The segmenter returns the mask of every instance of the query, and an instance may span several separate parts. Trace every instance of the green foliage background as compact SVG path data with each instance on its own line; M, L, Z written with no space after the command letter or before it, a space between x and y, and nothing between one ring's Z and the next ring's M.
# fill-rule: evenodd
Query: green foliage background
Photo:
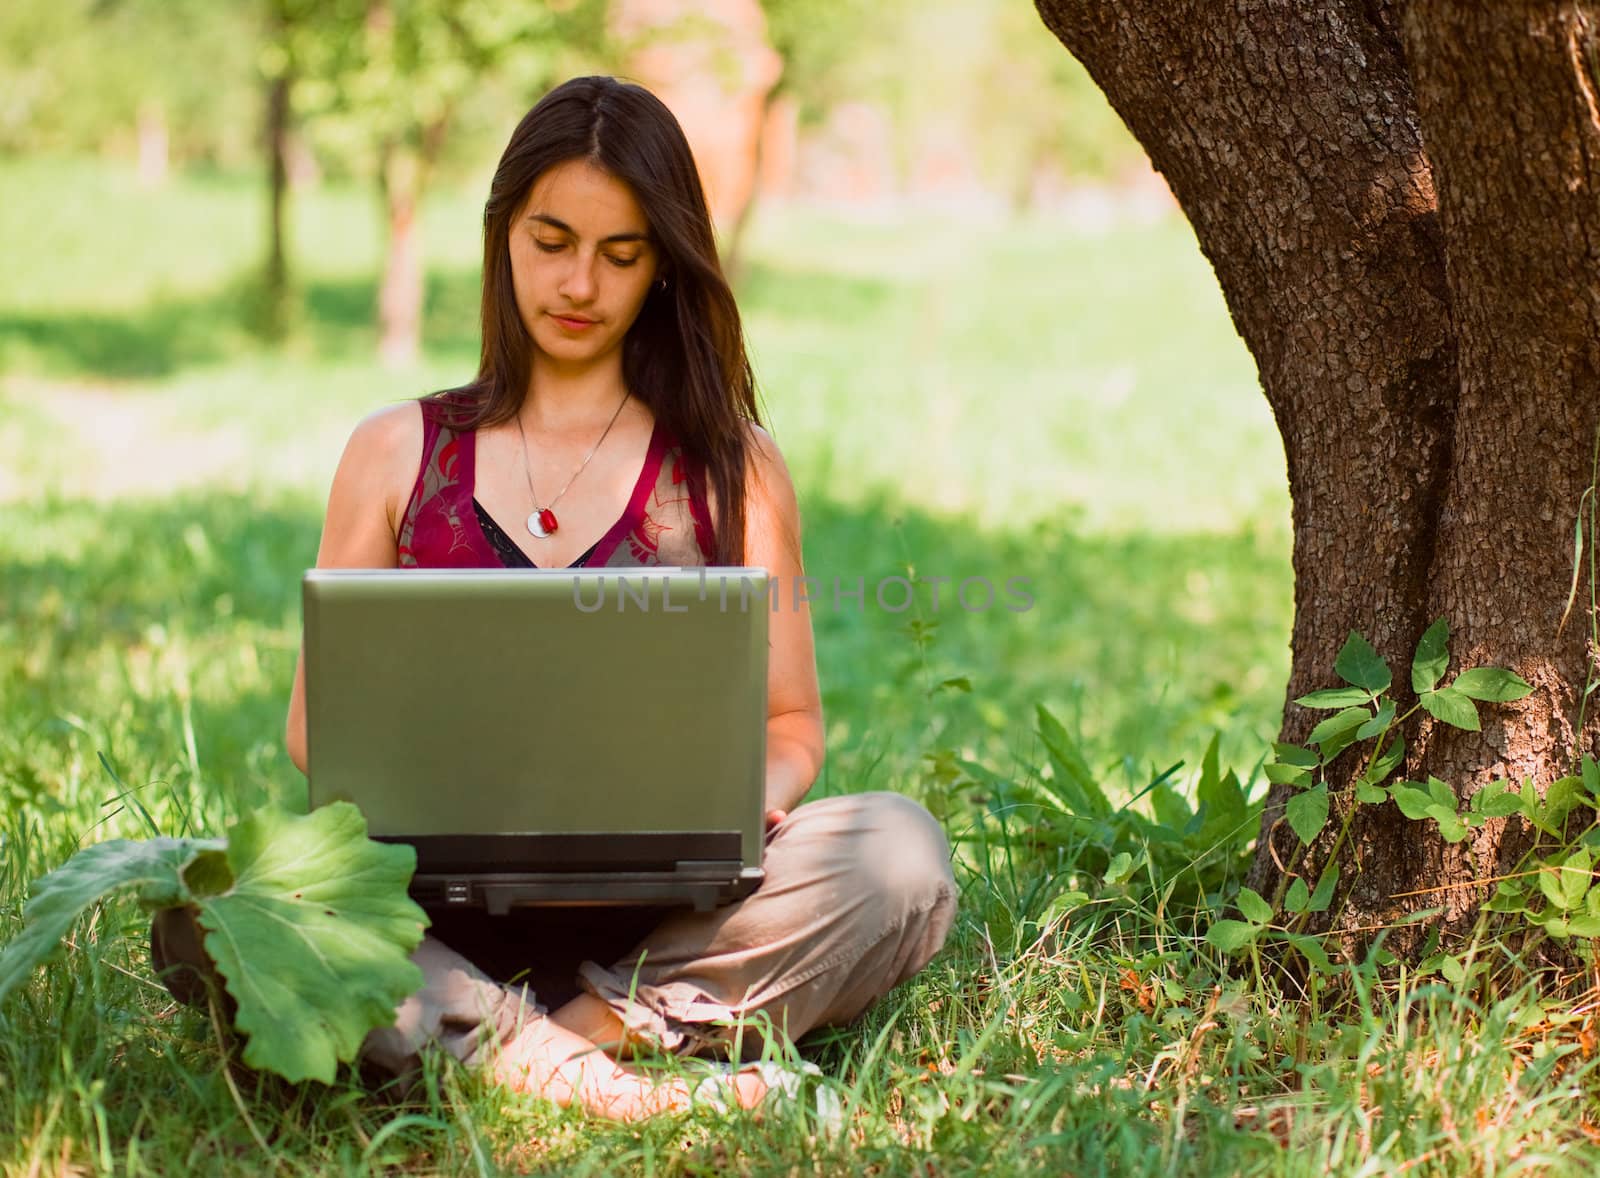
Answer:
M0 1173L474 1172L815 1173L1590 1173L1594 1072L1572 1018L1531 990L1505 994L1351 970L1303 1000L1239 972L1205 933L1236 892L1287 678L1292 591L1282 448L1212 277L1181 220L1084 226L1045 216L855 215L759 206L745 238L740 293L766 409L800 491L828 729L828 761L817 792L896 788L928 803L955 841L962 909L946 953L857 1025L803 1043L843 1095L848 1131L831 1138L797 1109L726 1120L708 1113L621 1129L502 1094L434 1060L420 1090L394 1107L342 1072L332 1086L279 1084L231 1067L211 1024L150 981L144 917L129 900L111 900L73 928L62 961L5 999L15 1033L0 1037ZM395 84L343 37L354 9L325 5L309 46L272 45L264 7L147 0L14 0L0 12L0 246L13 276L0 293L0 940L16 935L29 883L85 844L115 837L214 835L262 804L304 805L280 736L299 628L297 576L314 558L327 482L352 423L375 407L460 381L474 364L481 183L534 74L606 58L585 4L551 5L573 43L471 87L447 58L396 124L368 116ZM1023 3L840 4L771 0L772 34L790 63L784 82L815 122L840 95L885 102L905 140L942 118L977 119L993 184L1015 193L1042 152L1078 176L1116 176L1137 160L1119 124ZM384 232L362 158L382 128L407 135L442 93L463 96L439 179L421 210L428 272L424 362L400 372L375 364L372 317ZM347 87L303 94L325 182L294 194L295 329L271 347L252 334L266 212L256 141L262 81L291 54L344 59ZM182 169L164 189L143 188L126 165L139 104L164 103ZM963 610L952 589L967 577L1030 582L1030 610ZM894 575L924 582L905 613L833 599L832 588ZM451 6L419 2L405 14L427 29ZM494 41L498 7L469 5Z

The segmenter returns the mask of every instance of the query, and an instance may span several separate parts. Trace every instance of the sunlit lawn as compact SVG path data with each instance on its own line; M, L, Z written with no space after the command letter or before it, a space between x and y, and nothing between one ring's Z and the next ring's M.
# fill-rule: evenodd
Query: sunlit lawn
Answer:
M259 1173L261 1134L282 1173L356 1172L386 1164L404 1172L1149 1173L1585 1172L1568 1109L1588 1064L1568 1066L1512 1004L1476 1005L1442 990L1363 1001L1356 976L1300 1007L1244 989L1199 940L1205 914L1168 906L1175 878L1102 879L1103 848L1045 840L1039 811L1008 807L1004 784L1049 778L1035 731L1036 704L1058 715L1119 803L1171 767L1185 788L1211 735L1246 779L1276 730L1288 660L1291 586L1282 450L1206 264L1181 220L1088 234L1043 217L1008 224L950 214L887 219L768 208L752 224L739 288L770 421L800 488L830 734L824 791L895 788L928 800L958 840L963 912L948 952L859 1026L804 1045L842 1088L850 1128L836 1139L792 1113L724 1122L709 1113L625 1130L496 1095L459 1071L442 1068L415 1102L392 1110L353 1087L229 1086L209 1027L150 984L141 914L119 901L83 930L63 966L6 1004L13 1026L0 1039L0 1172ZM264 215L253 177L186 179L157 194L94 162L0 164L0 493L0 939L16 928L26 884L86 839L145 834L98 761L105 754L163 829L213 832L263 802L304 803L279 737L298 630L298 575L314 556L325 487L351 424L376 406L466 378L474 364L478 194L441 194L425 217L431 271L427 362L400 374L374 364L370 312L379 242L370 194L332 187L295 196L294 252L304 308L293 340L264 348L244 328ZM962 610L956 582L1026 578L1032 608ZM898 613L872 600L882 577L951 578ZM1077 888L1089 897L1065 924L1049 919L1050 904ZM831 594L866 582L864 606Z
M929 743L1015 748L1035 701L1063 712L1107 762L1191 759L1215 726L1228 730L1228 750L1246 756L1275 730L1288 654L1287 512L1280 446L1208 269L1180 220L1088 237L1045 220L1009 225L922 216L897 223L778 211L757 219L747 243L741 295L770 420L801 490L808 568L822 586L817 623L831 729L829 788L911 784ZM296 197L293 240L307 306L299 335L284 348L260 348L239 325L260 246L261 194L248 178L210 178L143 193L123 174L86 163L19 164L0 170L0 250L32 261L0 293L0 490L11 483L23 529L1 540L14 552L103 561L133 537L116 512L72 504L132 494L159 516L163 498L187 489L218 510L220 493L242 496L241 513L219 524L175 510L170 553L128 553L125 562L219 560L216 593L248 574L278 606L262 672L282 683L295 634L295 572L313 558L322 497L348 428L371 408L467 377L476 361L477 193L441 197L425 218L430 253L429 362L397 375L372 363L371 305L380 240L368 193L325 189ZM1026 577L1036 604L1025 613L962 610L956 583ZM920 578L950 577L935 611L930 589L904 614L876 607L873 588L911 566ZM201 630L217 623L205 600L160 595L129 623ZM268 515L281 523L258 564L233 568L235 546L266 543L251 518ZM276 730L261 731L269 780L293 781L286 761L271 762ZM927 650L906 641L912 619L936 623ZM120 653L131 636L92 625L87 634ZM926 688L964 675L974 688L926 698ZM831 591L867 583L866 608Z

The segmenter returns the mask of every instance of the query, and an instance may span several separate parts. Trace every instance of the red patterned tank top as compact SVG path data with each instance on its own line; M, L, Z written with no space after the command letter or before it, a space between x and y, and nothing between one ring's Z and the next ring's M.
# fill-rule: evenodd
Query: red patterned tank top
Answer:
M643 466L622 515L576 564L585 567L632 567L650 565L700 566L709 563L715 548L702 470L687 456L677 438L657 419ZM474 501L476 430L454 431L443 423L439 405L422 400L424 433L420 468L398 534L399 567L442 568L504 567L508 564L484 528L484 517Z

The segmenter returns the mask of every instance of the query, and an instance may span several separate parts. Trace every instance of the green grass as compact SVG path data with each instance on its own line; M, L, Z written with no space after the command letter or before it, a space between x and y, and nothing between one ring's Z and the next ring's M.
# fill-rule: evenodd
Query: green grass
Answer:
M62 962L7 1002L0 1044L0 1173L618 1173L1145 1174L1589 1173L1600 1158L1578 1128L1596 1089L1566 1005L1524 991L1475 997L1350 969L1310 995L1242 979L1202 938L1212 913L1236 887L1250 824L1197 864L1125 823L1085 827L1041 805L1036 786L1060 785L1034 718L1041 703L1059 719L1118 804L1176 764L1174 797L1190 790L1210 737L1247 780L1276 731L1287 669L1291 595L1282 452L1206 266L1180 222L1087 236L1050 224L857 221L788 210L753 225L741 296L773 426L801 492L808 570L823 586L815 617L830 742L822 792L892 787L926 800L957 840L962 909L947 952L852 1028L816 1034L802 1046L841 1091L848 1130L833 1140L794 1112L723 1118L706 1112L625 1129L497 1094L458 1069L435 1066L417 1097L393 1106L352 1084L290 1086L230 1071L207 1022L150 981L144 918L129 901L107 903L77 930ZM476 195L442 194L425 216L431 263L428 361L399 375L376 366L369 318L378 235L368 194L338 189L297 196L300 329L285 347L264 349L243 328L264 210L253 178L184 179L158 195L93 162L9 161L0 167L0 248L26 278L0 290L0 938L16 930L28 883L87 841L146 833L98 762L104 753L164 832L214 832L263 803L304 804L279 736L298 634L297 575L314 557L327 479L353 421L380 404L461 379L475 360ZM967 612L925 586L905 613L875 607L870 586L913 569L918 577L1028 578L1033 608ZM868 605L833 607L832 585L868 584ZM1137 804L1173 806L1161 789Z

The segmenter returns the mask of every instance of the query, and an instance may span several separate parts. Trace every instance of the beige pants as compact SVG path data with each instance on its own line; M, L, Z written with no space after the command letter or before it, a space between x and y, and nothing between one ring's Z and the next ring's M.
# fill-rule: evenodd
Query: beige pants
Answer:
M736 1042L745 1056L759 1053L765 1031L795 1039L813 1027L848 1022L928 962L943 944L955 914L955 891L946 839L936 821L918 804L895 793L871 793L824 798L796 808L768 839L764 883L746 899L706 912L674 911L619 960L607 965L585 960L577 971L581 989L607 1002L630 1031L672 1053L725 1050ZM437 1044L465 1063L476 1063L546 1011L526 987L497 983L460 953L429 935L412 956L425 975L424 987L399 1006L395 1025L371 1032L361 1050L364 1064L397 1076L413 1070L425 1045Z

